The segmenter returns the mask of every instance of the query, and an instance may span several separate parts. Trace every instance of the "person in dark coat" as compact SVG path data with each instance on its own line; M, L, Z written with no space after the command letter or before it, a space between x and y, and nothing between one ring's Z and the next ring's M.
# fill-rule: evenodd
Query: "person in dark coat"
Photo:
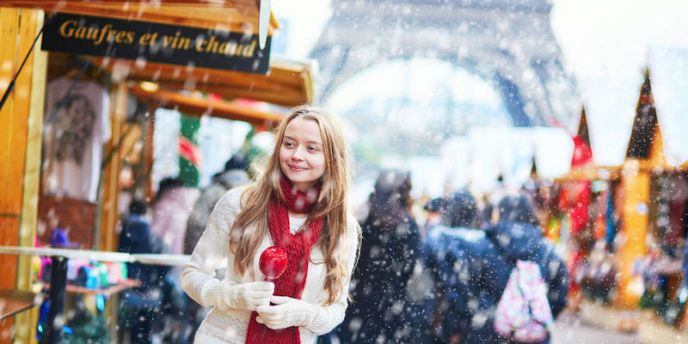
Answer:
M347 310L345 320L338 328L337 335L342 343L408 343L417 342L419 335L413 313L418 311L407 298L407 286L419 253L419 227L409 212L411 181L409 173L396 170L383 170L376 181L374 189L369 198L369 213L362 226L363 238L359 261L352 282L352 302Z
M493 330L493 322L497 305L505 288L515 261L520 260L535 262L539 267L548 290L547 297L553 317L557 317L565 307L568 288L568 274L564 263L554 250L553 246L543 237L541 229L537 225L537 221L531 202L524 196L507 196L499 202L499 220L497 224L482 230L457 227L449 221L444 226L433 231L424 249L427 267L431 269L439 282L436 288L443 297L438 307L442 312L442 330L447 342L476 343L511 343L510 339L501 337ZM466 202L454 197L455 202L450 201L447 207L447 218L454 218L458 214L468 214L467 208L473 210L473 206L466 206ZM549 338L542 343L550 343Z
M122 294L121 313L120 317L123 327L130 330L130 342L136 344L144 344L151 343L151 337L154 331L153 325L159 318L159 309L161 305L161 299L160 294L167 268L134 262L127 264L128 278L140 281L142 285ZM149 221L146 216L147 210L146 203L140 200L133 200L129 207L129 215L123 220L122 229L119 236L118 252L134 254L143 254L160 253L162 249L162 243L160 239L155 237L151 230Z
M426 238L423 243L423 258L424 270L430 274L433 282L433 292L432 298L426 306L428 315L427 322L435 331L431 335L433 341L439 343L448 343L457 342L462 328L467 327L468 312L464 309L453 309L449 306L463 303L455 299L465 297L467 288L473 282L470 275L459 275L459 271L468 271L455 269L463 267L461 263L468 260L467 251L463 248L479 238L484 238L484 233L476 228L479 220L479 212L475 199L468 191L458 191L447 196L441 209L442 215L439 223L429 229Z

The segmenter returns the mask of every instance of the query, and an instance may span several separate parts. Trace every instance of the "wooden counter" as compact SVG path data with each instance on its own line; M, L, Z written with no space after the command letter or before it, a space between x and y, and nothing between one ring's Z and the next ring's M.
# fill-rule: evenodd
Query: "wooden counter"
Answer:
M24 291L5 289L0 289L0 320L12 316L25 310L29 309L35 305L36 294L30 292Z

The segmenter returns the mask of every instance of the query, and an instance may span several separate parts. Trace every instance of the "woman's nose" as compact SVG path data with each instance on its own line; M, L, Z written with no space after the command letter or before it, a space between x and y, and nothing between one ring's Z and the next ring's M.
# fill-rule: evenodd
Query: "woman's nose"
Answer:
M302 160L303 158L303 149L301 146L297 146L292 155L292 159L298 160Z

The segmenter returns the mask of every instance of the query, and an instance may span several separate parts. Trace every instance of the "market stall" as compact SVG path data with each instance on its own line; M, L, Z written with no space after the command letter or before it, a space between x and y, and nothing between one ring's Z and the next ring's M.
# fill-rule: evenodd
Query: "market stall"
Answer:
M653 98L649 70L646 70L638 101L624 163L611 180L606 212L605 220L592 227L606 229L605 235L594 235L598 230L592 230L591 234L599 243L599 238L606 237L605 245L594 245L587 261L587 280L582 284L585 290L587 283L589 300L583 304L583 316L586 320L609 327L630 331L649 325L653 329L642 329L642 333L657 333L656 324L663 321L669 325L680 326L684 309L680 301L682 274L681 267L685 237L685 231L686 173L682 168L668 165L665 159L662 134ZM652 310L657 319L645 319L648 315L641 315L640 308ZM596 223L594 214L599 212L592 211L587 213L591 226ZM600 302L593 305L592 300Z
M206 115L247 122L268 129L282 118L278 107L250 107L236 99L248 99L280 106L292 106L313 101L313 68L308 62L282 60L269 58L270 36L278 24L267 9L255 1L180 1L130 2L124 1L0 1L0 15L3 29L0 37L3 47L0 58L6 67L0 71L0 90L5 91L12 77L18 76L0 113L8 126L2 126L0 133L11 140L0 156L0 163L11 168L2 169L2 180L15 180L0 197L2 245L34 247L36 234L47 242L51 235L51 229L69 225L70 244L109 251L117 247L115 230L119 215L120 174L134 146L145 140L142 163L152 165L152 115L145 121L130 120L144 113L153 114L156 107L179 108L188 115L201 116ZM93 159L93 182L83 198L47 192L45 156L45 126L55 124L50 118L52 103L45 95L72 88L81 83L97 86L102 102L97 128L107 128L108 135L101 135L102 149L99 144L89 146L99 148L101 154ZM8 272L1 287L31 290L30 260L21 257L3 254L0 258L0 268ZM203 39L197 38L189 51L176 54L157 53L153 37L143 38L154 30L177 32L203 35ZM89 41L79 37L80 27L70 27L75 19L93 24L80 30L83 37L89 36L88 30L99 25L100 32L90 31L92 46L102 37L110 40L110 50L105 52L74 45L76 41ZM126 55L127 49L115 45L128 41L128 34L109 33L118 25L130 28L138 43L150 43L142 54ZM16 338L31 339L31 325L16 327ZM35 324L35 312L32 318L19 319L16 324ZM31 50L43 33L43 50L38 46ZM243 55L248 62L226 59ZM65 79L62 87L52 82L59 78ZM64 44L55 46L56 39L65 39ZM24 69L20 68L23 56L27 57ZM185 61L175 60L175 55L184 56ZM11 323L3 322L4 328L12 327ZM211 93L219 95L209 99L206 95ZM59 181L52 186L65 186Z
M664 150L664 142L660 122L653 98L649 70L646 70L646 76L638 106L638 114L636 118L627 153L627 157L636 161L634 170L629 170L628 177L630 181L636 181L639 175L641 183L632 184L635 188L627 190L631 192L641 189L646 197L628 205L633 226L644 231L635 235L645 234L642 250L637 249L635 255L626 256L627 264L633 266L633 279L638 279L641 286L639 301L640 308L646 311L644 315L646 321L641 322L639 330L642 339L655 338L656 342L674 341L678 338L685 338L686 320L686 303L688 296L684 275L686 234L688 234L688 170L683 166L673 166L667 163Z
M610 255L613 249L613 242L618 226L617 214L618 202L619 168L609 166L601 166L594 164L585 109L582 109L579 120L578 131L573 137L574 149L569 173L557 179L553 185L555 200L548 225L553 228L549 232L561 232L562 241L566 243L569 269L571 277L569 306L574 309L578 308L584 295L608 303L612 291L615 270L613 264L610 264Z

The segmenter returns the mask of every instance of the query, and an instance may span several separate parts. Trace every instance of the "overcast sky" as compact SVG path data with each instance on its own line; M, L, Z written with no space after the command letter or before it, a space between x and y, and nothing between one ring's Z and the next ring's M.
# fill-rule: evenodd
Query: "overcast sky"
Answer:
M684 81L688 76L688 1L678 0L556 0L552 12L552 26L563 52L565 65L576 77L582 98L589 116L594 157L597 163L608 165L616 165L622 163L630 133L644 67L651 66L653 86L660 124L665 138L665 152L670 163L679 164L688 160L688 142L683 135L688 129L688 99ZM678 94L680 89L684 89L683 94Z

